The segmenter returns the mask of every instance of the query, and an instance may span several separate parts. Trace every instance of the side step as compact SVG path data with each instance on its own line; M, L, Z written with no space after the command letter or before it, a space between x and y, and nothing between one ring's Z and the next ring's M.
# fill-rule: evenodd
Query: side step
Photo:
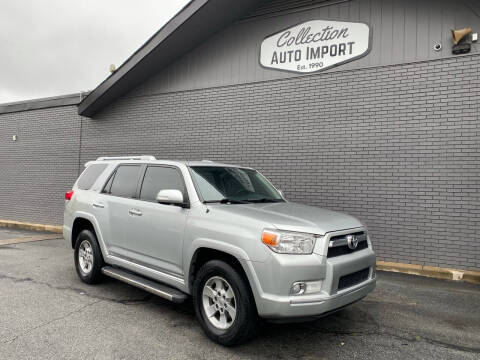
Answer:
M111 277L146 291L158 296L166 299L171 301L175 303L181 303L187 299L188 295L182 292L167 285L161 284L153 281L117 268L107 266L102 268L102 273L107 276Z

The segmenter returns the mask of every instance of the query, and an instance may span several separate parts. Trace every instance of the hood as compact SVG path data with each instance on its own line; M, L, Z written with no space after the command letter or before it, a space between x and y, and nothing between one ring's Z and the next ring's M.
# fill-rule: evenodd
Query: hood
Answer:
M222 205L215 205L222 207L222 211L234 215L252 218L252 220L268 223L266 226L272 226L279 229L285 230L319 234L323 235L328 232L357 228L363 226L361 222L354 217L344 213L311 206L288 202L283 202L279 203L242 204Z

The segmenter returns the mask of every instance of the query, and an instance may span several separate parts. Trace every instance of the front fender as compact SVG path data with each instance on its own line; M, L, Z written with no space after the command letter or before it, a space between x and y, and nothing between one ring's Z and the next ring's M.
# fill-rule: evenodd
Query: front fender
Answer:
M200 248L209 248L215 250L221 251L231 255L235 257L239 260L250 260L247 254L243 249L232 244L217 240L213 239L203 238L198 238L191 243L189 248L185 255L189 261L195 252Z
M256 303L260 298L260 297L263 292L261 288L259 280L255 272L253 264L248 255L242 248L226 242L213 239L203 238L198 238L193 241L188 249L184 254L184 274L186 274L186 287L189 294L192 293L190 277L190 267L192 259L196 251L201 248L206 248L223 252L238 259L246 275L253 293Z
M189 293L191 293L190 278L190 268L192 260L194 255L198 249L205 248L214 250L222 252L232 256L239 260L245 271L245 264L249 259L248 254L241 248L232 244L217 240L213 239L205 238L198 238L193 240L189 247L184 252L183 260L184 268L184 272L186 279L186 283Z

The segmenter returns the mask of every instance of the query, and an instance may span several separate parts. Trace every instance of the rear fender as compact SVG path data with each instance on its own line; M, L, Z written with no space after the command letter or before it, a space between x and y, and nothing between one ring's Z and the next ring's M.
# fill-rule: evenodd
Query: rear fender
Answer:
M104 259L106 259L109 254L108 253L100 227L98 223L98 222L94 216L86 212L80 211L76 211L73 216L74 221L73 224L77 218L82 218L88 220L92 224L95 231L96 236L100 246Z

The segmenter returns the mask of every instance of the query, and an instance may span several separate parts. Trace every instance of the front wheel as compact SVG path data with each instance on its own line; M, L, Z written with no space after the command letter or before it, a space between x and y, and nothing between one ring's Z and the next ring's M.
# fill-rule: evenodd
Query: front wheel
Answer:
M230 265L220 260L212 260L203 265L200 269L194 281L193 298L196 315L206 335L214 341L222 345L231 346L244 342L254 335L257 322L257 313L252 295L245 278Z

